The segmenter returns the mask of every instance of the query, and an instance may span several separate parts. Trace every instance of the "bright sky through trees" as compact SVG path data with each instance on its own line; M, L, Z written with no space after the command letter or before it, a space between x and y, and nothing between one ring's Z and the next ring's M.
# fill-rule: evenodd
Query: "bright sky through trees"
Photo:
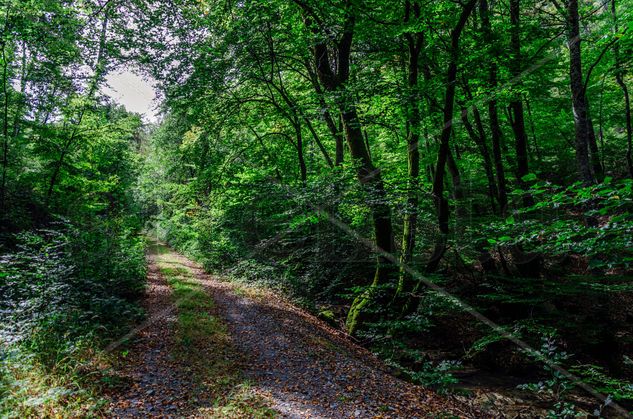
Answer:
M153 80L141 77L132 71L127 69L122 71L113 72L106 77L107 86L103 86L103 93L112 98L118 103L124 106L128 111L141 114L146 122L158 122L158 101L156 93L153 86Z

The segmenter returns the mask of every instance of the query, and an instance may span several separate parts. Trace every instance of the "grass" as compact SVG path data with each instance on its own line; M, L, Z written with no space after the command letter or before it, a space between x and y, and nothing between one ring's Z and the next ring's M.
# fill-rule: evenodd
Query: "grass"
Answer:
M105 278L106 270L95 270L94 276L87 278L76 270L75 262L80 257L75 257L67 250L51 250L34 249L15 258L22 257L23 265L13 272L15 284L33 285L40 277L48 290L60 289L55 295L64 299L52 309L50 295L37 290L25 297L11 292L1 295L2 308L23 306L32 308L16 317L9 311L0 313L1 330L10 332L1 336L19 336L18 340L0 338L0 418L18 418L49 417L54 418L105 417L108 401L105 396L110 389L122 385L122 378L114 373L113 367L118 354L105 351L106 346L140 316L136 311L126 317L119 313L131 313L128 308L138 309L131 300L125 303L110 289L94 295L108 300L108 305L97 309L91 303L104 300L82 300L81 294L67 296L65 286L86 287ZM143 284L144 259L139 256L133 270L140 272L134 279L139 287ZM113 269L117 266L131 268L129 264L124 265L120 259L114 257L107 260ZM92 253L85 256L88 261L98 260ZM62 273L74 266L72 277ZM0 277L0 285L12 287L11 283L5 283ZM0 270L6 267L0 262ZM105 263L100 257L98 263Z
M116 377L109 375L110 368L114 355L96 351L86 346L58 361L52 367L43 364L27 351L20 348L6 348L0 349L2 360L0 367L0 418L47 417L97 417L103 415L107 400L101 396L106 389L117 384Z
M242 297L246 297L254 300L260 302L265 302L269 296L268 291L269 290L262 286L261 287L252 285L241 284L241 283L237 281L232 281L233 286L232 291L235 295Z
M202 285L197 282L190 268L184 265L171 255L167 248L161 246L156 252L159 269L171 288L174 302L177 309L177 323L176 346L173 350L175 359L192 369L198 393L197 399L207 401L200 406L191 406L198 410L194 416L225 418L267 418L275 416L274 412L266 406L262 398L254 394L248 381L242 376L240 366L245 360L234 350L226 325L217 317L213 300L205 291Z
M109 400L104 396L111 390L126 385L111 367L118 362L120 353L107 353L100 349L105 346L97 333L87 335L78 340L59 341L44 330L36 335L41 337L27 347L6 344L0 341L0 418L50 417L55 418L93 418L106 416ZM192 369L197 383L192 391L200 393L199 400L208 400L204 407L195 407L194 415L204 417L240 418L244 417L267 418L275 415L252 390L250 384L240 374L240 366L243 361L232 348L226 325L215 315L213 300L196 281L190 269L182 264L166 246L156 246L154 250L162 273L170 285L177 310L177 345L173 348L174 357Z

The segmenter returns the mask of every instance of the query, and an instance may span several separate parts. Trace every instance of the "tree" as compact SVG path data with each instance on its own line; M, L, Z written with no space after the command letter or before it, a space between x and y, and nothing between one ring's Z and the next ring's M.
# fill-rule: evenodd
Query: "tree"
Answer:
M509 108L511 116L511 123L514 134L517 160L517 177L520 185L524 185L522 178L529 174L528 155L528 142L524 119L523 104L520 96L515 96L510 103ZM511 40L511 49L512 53L511 66L511 75L517 83L521 75L522 68L520 16L520 0L510 0ZM532 198L529 194L523 194L523 202L525 206L531 206L534 202Z
M408 50L406 112L407 118L406 122L407 130L407 164L408 178L406 207L403 224L400 276L397 293L411 289L411 285L406 282L407 274L404 267L410 263L413 257L417 230L420 160L420 133L421 127L420 104L420 97L418 83L420 54L424 44L424 33L418 30L412 33L407 31L404 36ZM420 20L421 8L419 2L405 1L404 20L405 25L413 23L414 25Z
M629 92L625 80L626 70L623 65L620 50L620 46L618 42L616 42L613 48L615 72L615 78L622 91L624 99L626 135L627 141L626 160L630 176L633 178L633 159L632 155L633 141L633 131L631 119L631 108ZM619 36L619 31L618 18L616 10L616 0L611 0L611 10L613 21L613 30L615 37Z
M357 178L371 197L370 204L374 226L374 233L377 251L379 252L376 271L371 286L373 288L388 281L394 270L392 262L383 253L389 254L393 253L393 235L391 221L391 210L385 198L385 191L380 171L373 164L363 136L362 127L353 98L346 86L349 78L351 50L356 22L356 12L352 3L348 1L345 6L341 33L334 48L336 68L332 69L332 61L330 57L330 49L326 43L325 36L327 29L321 26L315 12L302 4L306 24L317 38L312 48L317 74L321 83L328 92L336 92L344 130L351 157L357 165ZM350 333L354 332L358 326L364 309L373 297L371 290L361 295L352 303L347 320L347 328Z
M431 272L435 271L446 249L446 243L449 230L449 205L448 200L444 195L444 179L446 166L450 152L450 138L452 130L454 101L457 79L460 37L465 25L477 2L475 0L471 0L462 7L458 20L450 35L451 42L449 52L449 62L446 70L447 74L446 78L447 84L444 101L443 118L443 123L434 175L432 193L434 198L437 211L439 232L440 234L432 254L426 266L426 271Z
M582 67L582 60L581 41L578 4L578 0L568 0L565 11L567 19L567 35L569 52L570 56L569 63L570 85L571 91L575 130L575 139L576 157L578 168L579 177L586 184L590 184L595 183L595 174L591 164L590 145L593 127L589 113L589 104L585 91Z
M494 41L490 23L490 12L487 0L480 1L480 17L482 24L483 39L487 43L492 46L493 58L489 63L489 85L492 90L492 96L488 102L488 114L491 132L492 142L492 148L497 179L498 202L500 207L501 214L505 214L508 209L508 202L505 173L501 146L502 140L502 132L500 127L495 89L498 83L497 76L497 68L496 59L497 57L495 39Z

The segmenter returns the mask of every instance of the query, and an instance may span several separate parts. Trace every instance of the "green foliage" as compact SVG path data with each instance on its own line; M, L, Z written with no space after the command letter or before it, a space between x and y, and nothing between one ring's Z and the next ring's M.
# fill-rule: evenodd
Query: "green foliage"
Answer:
M34 417L68 417L80 415L91 417L103 414L104 401L99 394L107 387L108 375L101 376L97 364L105 362L104 356L91 352L90 344L86 343L73 354L73 361L59 364L54 372L40 364L27 354L4 348L0 349L1 362L0 367L0 415L9 418Z
M490 224L488 243L494 245L512 246L519 245L525 249L553 256L564 255L579 255L588 259L588 269L630 270L633 261L631 253L633 232L633 181L629 179L614 181L607 177L604 182L597 185L585 187L577 183L567 187L556 186L548 182L536 182L528 192L538 200L533 206L517 210L503 222Z
M568 376L563 368L564 363L570 358L570 354L560 350L553 335L543 335L541 349L533 351L530 350L526 352L538 361L544 362L544 369L548 374L548 379L534 383L519 385L518 388L531 391L537 393L543 393L552 398L554 409L548 411L548 417L555 418L567 418L583 416L582 412L578 411L575 405L566 399L574 386L573 380Z
M597 365L587 364L582 365L572 365L569 371L580 377L581 381L591 386L601 393L608 395L615 401L620 402L629 402L633 400L633 383L627 380L611 376L607 373L603 367Z
M437 363L426 363L421 371L411 372L410 377L414 382L437 389L441 393L449 392L459 381L451 372L460 368L462 364L458 361L443 360Z
M543 334L540 350L526 350L526 353L537 361L543 363L544 371L548 374L547 378L536 383L524 384L517 387L521 389L530 391L543 395L553 400L553 409L548 412L548 417L556 418L582 417L586 415L575 405L571 396L574 389L581 383L589 386L596 392L606 395L606 399L592 412L595 417L602 417L603 411L612 404L614 400L619 402L633 400L633 384L624 380L612 377L605 373L602 367L594 365L572 365L570 361L573 356L559 348L556 338L553 334Z
M79 229L68 221L60 221L43 230L22 233L16 238L17 249L0 256L0 293L4 296L0 303L3 366L1 392L5 393L0 411L13 415L39 415L48 410L71 413L77 409L100 409L100 397L94 393L102 384L94 379L100 375L97 365L103 357L97 348L125 333L129 327L142 318L142 312L134 301L143 287L145 277L144 240L132 234L124 221L110 220L106 223L96 222L88 228ZM22 391L17 390L19 380L26 382Z
M139 117L114 104L98 92L106 71L117 59L124 43L113 35L121 28L116 7L96 1L8 1L2 3L0 74L1 130L0 243L0 333L2 364L0 417L45 417L98 416L103 408L102 389L111 381L105 372L110 357L101 350L109 342L121 336L143 316L136 300L143 289L145 274L145 242L137 235L140 227L130 190L137 174L141 122Z
M61 222L52 229L24 233L18 236L19 251L6 254L2 257L3 278L2 283L4 320L2 325L3 341L20 343L28 346L30 351L50 357L51 364L65 357L66 344L71 344L73 339L96 333L101 329L115 336L120 333L121 319L132 321L139 313L137 308L127 301L139 295L145 277L144 244L142 239L129 236L130 232L112 231L112 226L96 225L90 230L79 230L70 224Z
M310 308L330 307L337 317L351 306L350 326L365 324L359 334L372 343L394 340L379 352L402 367L413 381L450 383L444 364L423 367L417 335L432 333L437 319L462 323L463 300L502 326L509 334L529 340L557 328L561 336L594 346L608 339L602 331L631 326L607 316L612 297L630 303L633 237L633 190L626 108L632 61L631 0L616 0L603 5L580 1L581 42L567 40L571 3L522 1L514 23L507 2L401 1L332 2L283 0L230 2L190 1L4 0L1 13L0 100L1 155L0 214L2 315L10 319L2 329L7 338L49 368L84 347L119 335L139 314L132 301L142 289L145 244L136 236L142 227L203 264L241 281L262 283L285 291ZM163 97L164 121L150 127L100 94L107 73L120 64L135 64L157 80ZM468 321L458 346L473 360L508 343L502 333L491 333ZM391 261L400 260L455 295L454 300L429 289L405 268L400 271ZM597 182L578 183L584 141ZM394 250L387 264L374 246L381 235ZM577 72L563 45L580 48ZM571 102L585 95L586 124ZM509 191L509 206L501 208L502 190ZM454 31L463 15L464 32ZM579 72L581 88L571 83ZM484 5L491 9L486 23Z

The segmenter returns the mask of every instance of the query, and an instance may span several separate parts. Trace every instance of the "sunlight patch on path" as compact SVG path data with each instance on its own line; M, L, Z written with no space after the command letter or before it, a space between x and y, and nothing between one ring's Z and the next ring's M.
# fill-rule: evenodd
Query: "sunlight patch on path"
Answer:
M264 400L253 392L249 383L241 376L240 365L245 361L233 348L226 326L215 313L215 304L189 266L180 262L178 256L156 242L153 246L161 246L156 261L161 274L172 289L172 297L177 311L176 338L173 353L175 359L179 364L187 366L193 378L195 397L200 403L193 416L204 417L240 418L244 417L265 418L274 416L274 412L265 405Z

